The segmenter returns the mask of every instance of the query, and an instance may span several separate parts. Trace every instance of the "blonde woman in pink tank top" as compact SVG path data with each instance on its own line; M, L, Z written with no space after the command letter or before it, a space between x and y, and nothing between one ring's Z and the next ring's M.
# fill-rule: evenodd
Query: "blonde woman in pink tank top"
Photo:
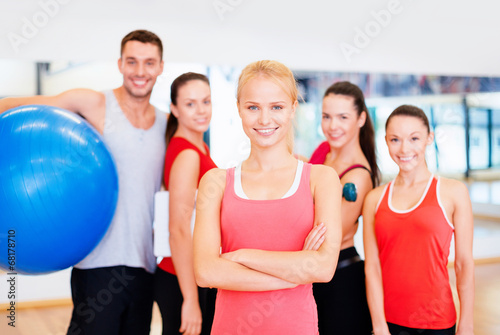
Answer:
M282 64L274 61L260 61L248 65L240 76L237 94L237 102L243 128L251 143L251 152L248 159L236 168L226 170L216 169L207 172L200 182L194 236L194 266L198 286L219 288L212 334L259 334L318 335L317 312L312 290L312 282L328 282L332 278L338 257L341 239L341 189L337 173L330 167L299 162L292 154L292 122L298 102L295 80L290 70Z

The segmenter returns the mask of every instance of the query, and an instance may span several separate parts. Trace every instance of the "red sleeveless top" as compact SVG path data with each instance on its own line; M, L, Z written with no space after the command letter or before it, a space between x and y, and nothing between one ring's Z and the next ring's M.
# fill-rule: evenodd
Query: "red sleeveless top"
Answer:
M211 169L217 167L209 155L209 148L205 143L205 150L207 154L204 153L193 144L187 140L181 137L172 137L168 145L166 152L164 172L164 179L167 191L169 188L169 183L170 171L173 164L178 155L184 150L189 149L195 150L198 154L200 158L198 184L205 173ZM157 265L161 269L175 275L176 274L171 257L166 257Z
M390 182L386 187L377 207L375 215L375 231L379 252L382 274L386 320L391 323L411 328L432 329L444 329L452 327L456 322L456 313L449 281L447 266L451 240L454 229L447 217L439 198L439 180L431 176L425 191L417 205L407 210L399 210L392 208L391 201L394 182Z
M314 205L309 183L311 164L304 163L299 185L293 194L285 198L272 200L254 200L241 198L235 193L234 184L235 168L227 169L226 186L221 206L221 240L223 253L245 248L278 251L302 251L303 244L314 223ZM238 334L274 335L278 334L297 335L318 335L317 309L312 292L312 283L289 289L259 292L247 291L232 291L219 289L216 301L215 315L211 335Z
M330 151L330 146L328 142L329 141L324 141L317 147L311 156L309 163L314 164L323 164L325 161L327 155Z
M311 156L309 163L314 164L324 164L327 155L330 151L330 146L328 142L324 141L317 147ZM359 164L355 164L350 166L339 174L339 179L340 179L348 172L354 169L358 168L362 168L368 171L371 175L372 173L368 168L363 165Z

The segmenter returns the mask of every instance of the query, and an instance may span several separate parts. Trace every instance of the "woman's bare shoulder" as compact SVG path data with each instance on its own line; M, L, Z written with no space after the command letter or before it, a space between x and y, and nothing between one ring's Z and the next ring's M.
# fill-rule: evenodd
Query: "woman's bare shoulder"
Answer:
M377 203L380 199L382 195L388 184L386 183L387 184L383 184L373 189L368 192L365 198L365 205Z
M227 170L225 169L217 168L213 168L206 172L203 176L200 182L200 186L203 183L207 184L208 183L214 183L218 185L222 183L222 185L224 185L226 180L226 176Z
M446 198L450 198L456 200L465 199L463 198L469 199L469 193L466 184L459 180L442 177L440 175L439 179L440 187L440 194Z
M322 179L327 178L338 179L338 175L337 173L332 167L321 164L311 164L311 178Z

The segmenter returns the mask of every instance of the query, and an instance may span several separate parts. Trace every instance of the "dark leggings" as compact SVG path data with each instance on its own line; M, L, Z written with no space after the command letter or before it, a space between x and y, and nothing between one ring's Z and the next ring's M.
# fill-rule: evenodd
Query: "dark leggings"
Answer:
M372 328L370 313L368 308L365 285L364 261L357 261L357 262L336 270L333 279L328 283L313 283L313 291L318 310L319 332L320 335L367 335L371 334ZM343 264L343 261L359 256L354 246L340 251L339 260L339 264Z
M181 325L181 311L183 299L178 280L176 276L157 267L154 277L154 298L158 305L162 317L163 335L175 335L180 334L179 329ZM200 288L198 290L200 306L202 314L202 328L201 335L210 335L215 309L216 289Z
M389 330L391 335L455 335L455 325L450 328L446 329L422 329L410 328L390 323L388 323Z

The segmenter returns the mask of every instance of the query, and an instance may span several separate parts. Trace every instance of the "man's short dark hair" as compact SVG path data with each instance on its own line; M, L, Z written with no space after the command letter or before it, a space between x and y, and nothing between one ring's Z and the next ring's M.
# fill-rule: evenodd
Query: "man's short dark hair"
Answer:
M121 45L121 50L120 55L122 55L126 43L130 41L138 41L144 43L150 43L154 45L158 46L160 54L160 59L162 59L163 53L163 48L162 43L159 37L155 34L149 31L145 30L135 30L126 35L122 40Z

